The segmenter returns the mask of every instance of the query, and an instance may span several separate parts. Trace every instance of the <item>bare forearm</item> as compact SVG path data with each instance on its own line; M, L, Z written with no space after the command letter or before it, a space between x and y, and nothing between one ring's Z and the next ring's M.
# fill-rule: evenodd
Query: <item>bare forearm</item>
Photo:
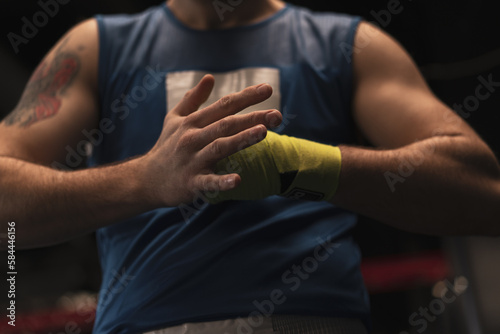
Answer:
M464 136L440 136L431 138L394 150L372 150L350 147L342 147L343 164L338 190L333 203L405 230L430 234L477 234L498 235L500 231L500 188L499 167L493 155L485 145L475 142Z
M187 92L182 100L166 114L161 134L152 149L141 157L111 166L72 172L62 172L14 159L6 156L22 156L35 160L32 153L14 140L17 150L6 147L5 140L0 147L0 177L0 236L7 231L7 222L16 222L16 245L22 248L35 247L57 243L135 215L160 207L175 207L184 203L190 203L200 194L207 192L217 193L235 188L241 180L238 174L217 175L213 171L213 167L218 161L263 139L269 127L275 126L281 122L281 113L276 110L262 110L243 115L233 116L242 110L268 99L272 93L272 87L266 84L252 86L223 98L200 110L201 105L206 102L212 91L214 84L214 77L206 74L196 86ZM36 138L36 131L30 135Z
M7 222L16 221L17 246L21 248L39 247L65 241L128 217L138 214L152 208L143 192L143 186L137 178L138 160L132 160L113 166L69 172L59 171L11 158L1 157L0 162L0 224L5 232Z

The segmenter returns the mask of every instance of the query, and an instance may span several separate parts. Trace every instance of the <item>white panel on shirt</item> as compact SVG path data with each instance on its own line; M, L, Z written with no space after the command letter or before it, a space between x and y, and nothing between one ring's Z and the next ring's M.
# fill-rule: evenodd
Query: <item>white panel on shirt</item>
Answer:
M273 89L273 93L271 97L265 101L242 110L239 114L244 114L258 110L276 109L280 110L281 97L280 90L280 79L279 70L274 68L247 68L229 72L213 74L215 79L215 85L211 95L206 103L199 108L201 109L211 104L226 95L237 92L249 86L263 83L267 83L271 85ZM168 73L166 78L167 100L167 106L168 110L172 109L183 97L185 93L196 85L207 72L201 71L180 71L178 72L172 72Z

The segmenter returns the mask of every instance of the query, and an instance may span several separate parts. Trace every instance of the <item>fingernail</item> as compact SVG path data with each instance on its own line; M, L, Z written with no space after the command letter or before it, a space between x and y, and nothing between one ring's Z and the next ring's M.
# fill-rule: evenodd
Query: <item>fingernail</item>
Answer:
M225 179L226 186L232 188L235 186L235 179L234 177L230 177L230 178Z
M269 85L265 83L263 84L262 84L257 87L257 91L260 95L264 95L268 94L270 86L271 85Z
M270 112L265 116L267 124L272 128L278 127L281 123L282 120L281 119L279 112L275 110L274 110Z
M259 125L259 127L253 128L251 133L253 138L255 138L256 141L260 141L264 139L266 137L267 133L267 128L266 131L262 131L262 129Z

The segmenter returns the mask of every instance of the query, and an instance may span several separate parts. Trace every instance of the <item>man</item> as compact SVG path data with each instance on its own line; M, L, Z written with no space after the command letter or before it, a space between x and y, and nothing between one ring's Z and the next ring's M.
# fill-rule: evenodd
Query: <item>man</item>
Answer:
M220 2L193 0L173 0L135 16L98 17L74 28L52 49L32 76L17 108L1 123L0 168L2 230L8 221L15 221L18 248L38 247L61 242L96 229L103 275L95 328L95 333L134 333L151 331L201 333L288 333L294 330L330 333L364 333L369 311L367 297L359 270L360 255L349 234L356 221L353 210L405 230L435 234L499 234L500 167L493 154L469 126L433 96L409 56L389 36L354 17L334 14L315 14L276 0L243 1L220 7ZM87 170L63 171L49 168L87 154L86 141L94 145ZM358 132L379 149L355 147Z

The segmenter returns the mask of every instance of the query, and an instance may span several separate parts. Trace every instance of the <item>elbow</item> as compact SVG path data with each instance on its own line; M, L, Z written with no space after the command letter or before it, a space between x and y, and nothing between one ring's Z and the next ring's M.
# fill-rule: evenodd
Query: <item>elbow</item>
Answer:
M476 160L474 164L478 167L478 171L482 173L486 177L490 178L491 182L496 186L497 196L500 191L500 164L495 154L486 144L487 143L482 143L484 147L478 146L475 155L473 155L473 159Z

